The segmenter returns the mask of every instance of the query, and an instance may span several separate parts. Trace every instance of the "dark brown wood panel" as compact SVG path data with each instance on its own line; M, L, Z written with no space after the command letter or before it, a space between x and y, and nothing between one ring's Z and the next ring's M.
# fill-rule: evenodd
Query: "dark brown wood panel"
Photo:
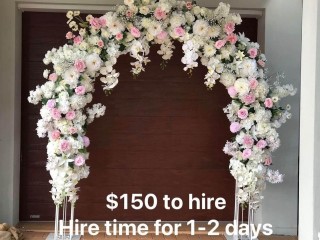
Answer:
M127 56L121 56L115 68L120 71L120 82L110 96L105 96L97 80L94 96L94 103L100 102L107 106L106 116L97 120L89 127L88 134L91 140L89 164L92 170L89 178L81 181L80 199L77 204L76 217L82 220L106 220L115 218L119 220L154 220L160 218L164 220L206 220L214 218L221 220L232 220L233 206L234 181L228 170L228 156L223 154L222 149L226 141L232 137L228 129L228 121L222 110L230 101L223 86L217 84L213 91L206 90L203 81L206 70L202 67L195 69L190 79L183 70L181 45L178 43L174 56L164 71L160 70L161 57L156 54L157 47L152 47L150 57L152 61L139 78L133 79L129 68L131 59ZM39 13L25 12L23 16L22 93L22 128L20 210L20 220L32 220L29 215L40 215L40 220L54 220L54 207L50 194L49 174L45 171L47 139L38 139L35 130L40 106L33 106L26 101L30 90L43 83L42 72L45 67L42 60L47 50L65 44L64 36L67 31L65 14L55 13ZM105 196L111 192L118 194L129 193L155 193L159 199L159 206L156 210L126 211L119 209L112 212L105 207ZM224 211L210 210L187 210L187 199L189 192L199 197L204 193L209 197L224 197L227 201L227 207ZM163 209L161 199L165 193L173 197L180 197L184 199L185 205L182 210L169 212ZM245 31L252 40L256 40L257 28L256 19L244 19L242 26L236 29L241 32Z

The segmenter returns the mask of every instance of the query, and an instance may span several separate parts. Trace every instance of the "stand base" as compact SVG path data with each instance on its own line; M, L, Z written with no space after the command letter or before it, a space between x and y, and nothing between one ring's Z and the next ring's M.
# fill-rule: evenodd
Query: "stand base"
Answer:
M238 236L238 238L236 238L232 235L227 235L225 232L224 234L224 238L225 236L226 240L249 240L251 239L247 236ZM257 238L252 238L252 240L260 240Z
M58 236L58 240L79 240L81 239L81 236L80 235L74 236L76 235L72 236L72 239L70 239L69 235L67 235L63 238L65 239L62 238L62 236ZM54 240L54 233L50 233L47 237L46 240Z

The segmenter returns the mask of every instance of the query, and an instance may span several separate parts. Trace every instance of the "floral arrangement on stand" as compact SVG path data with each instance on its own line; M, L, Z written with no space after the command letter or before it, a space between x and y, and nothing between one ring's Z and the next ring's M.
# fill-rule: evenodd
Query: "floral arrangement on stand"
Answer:
M29 102L35 104L41 103L40 118L37 125L38 137L48 137L49 141L47 148L48 158L46 166L51 175L52 197L55 204L60 206L66 197L73 204L78 200L77 183L90 174L87 162L89 155L87 148L91 142L86 135L87 127L94 119L104 115L106 107L95 103L90 109L86 106L92 101L95 79L99 78L106 92L111 91L118 83L119 73L113 68L121 54L129 54L133 59L131 73L136 76L145 71L145 67L149 61L148 57L150 45L159 44L161 49L157 52L163 57L164 64L169 61L175 48L173 41L182 42L184 55L181 61L185 65L184 70L190 73L200 63L208 68L204 83L211 90L218 81L224 85L232 101L224 110L230 122L230 131L236 135L232 140L227 142L223 150L227 154L231 156L230 165L230 172L237 181L239 189L238 200L242 205L253 201L256 209L259 205L262 191L266 181L273 183L281 182L283 177L280 173L269 168L272 162L271 153L279 147L280 143L277 129L290 118L290 107L282 108L278 102L283 98L295 94L296 90L290 85L270 84L265 71L266 57L259 51L259 44L251 42L242 34L234 34L235 26L241 23L240 14L230 13L230 5L222 3L214 10L198 6L195 2L170 0L124 0L124 4L117 6L115 12L109 12L98 18L88 15L84 21L78 11L67 12L68 22L71 29L66 35L69 43L59 48L47 52L43 61L46 65L53 64L53 71L45 70L43 76L47 81L30 93Z

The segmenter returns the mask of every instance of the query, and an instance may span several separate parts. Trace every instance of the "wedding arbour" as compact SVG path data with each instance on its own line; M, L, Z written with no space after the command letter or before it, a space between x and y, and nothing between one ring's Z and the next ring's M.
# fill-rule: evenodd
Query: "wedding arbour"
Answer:
M30 93L29 102L35 104L42 103L40 112L41 118L37 124L38 137L48 137L47 152L48 156L46 168L51 174L52 198L58 209L66 200L74 207L77 200L78 182L89 175L89 166L85 163L89 156L87 149L91 141L86 136L87 127L94 119L104 115L106 107L100 104L95 104L90 108L86 106L92 101L95 79L99 77L105 92L111 91L118 83L119 73L113 68L121 54L130 54L133 60L131 71L134 77L142 72L149 61L148 57L150 45L159 44L161 49L157 52L165 62L169 61L175 48L174 41L182 42L184 71L190 73L200 63L208 69L204 83L211 90L218 81L224 85L231 99L231 103L223 109L230 122L230 131L235 134L234 138L227 142L223 151L230 156L230 172L237 182L236 202L243 205L250 203L250 208L255 209L259 207L266 181L276 183L281 182L283 177L279 172L269 169L272 162L271 153L281 145L277 129L290 118L290 106L282 108L279 103L282 98L295 94L296 90L290 85L280 85L279 80L271 83L266 75L266 56L260 52L258 43L251 42L242 34L235 34L235 25L241 24L240 14L230 13L230 6L221 2L215 10L198 6L195 2L190 2L171 0L124 0L124 4L116 7L115 11L109 12L98 18L89 15L83 20L79 11L69 11L67 15L70 31L66 35L69 44L48 51L43 60L46 65L52 64L53 71L45 70L43 76L47 81Z

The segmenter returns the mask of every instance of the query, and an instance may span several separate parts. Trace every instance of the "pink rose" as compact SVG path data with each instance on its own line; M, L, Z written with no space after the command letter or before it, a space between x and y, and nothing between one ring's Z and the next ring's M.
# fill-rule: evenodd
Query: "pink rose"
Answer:
M78 35L80 36L78 36L74 38L74 42L75 44L80 45L83 40L82 36Z
M130 31L130 32L135 38L139 38L141 35L140 30L138 28L134 27L132 27Z
M230 130L232 133L236 133L237 132L241 129L241 125L237 122L232 122L230 126Z
M71 39L75 36L73 34L70 30L68 33L67 31L66 38L66 39L70 40Z
M121 33L117 33L115 37L117 41L118 40L119 41L123 39L123 34Z
M70 127L69 130L70 135L71 134L75 134L77 132L77 128L75 127Z
M92 18L92 20L91 18L89 22L92 28L93 27L95 29L100 29L101 28L100 21L101 23L100 19L96 18Z
M264 102L264 104L266 108L272 108L273 104L273 102L271 98L266 98Z
M90 140L87 136L83 136L82 138L84 146L87 147L90 145Z
M232 33L233 34L228 35L226 38L226 40L230 42L231 44L235 44L236 43L238 39L237 35Z
M48 79L51 81L56 81L58 77L59 76L55 73L52 73L50 74Z
M56 120L59 120L61 118L61 114L59 110L55 108L52 108L50 113L52 118Z
M254 142L253 138L249 135L245 135L243 138L243 145L247 148L251 148L253 146Z
M272 164L272 160L271 156L269 156L265 158L264 165L266 166L270 166Z
M260 59L259 61L258 59L258 64L262 67L264 68L265 66L265 62Z
M247 159L251 156L252 152L251 149L248 148L246 149L242 152L242 155L243 159Z
M176 27L174 30L174 32L177 36L182 37L180 36L184 36L185 32L185 30L180 26L181 27Z
M248 116L248 110L244 108L243 108L239 110L238 111L238 117L243 120L244 118L245 120Z
M255 58L256 57L258 52L256 48L250 48L248 51L248 53L250 57L251 58Z
M166 33L168 32L162 31L157 35L157 37L159 40L163 40L166 39L168 34Z
M71 144L66 140L62 140L64 141L61 141L60 145L60 149L62 152L66 152L70 150L71 148Z
M226 43L226 41L224 40L219 40L215 43L215 47L218 49L221 49Z
M157 20L161 20L166 18L166 12L164 11L159 7L157 8L156 9L154 13L154 15Z
M189 10L191 10L193 6L192 2L191 1L187 1L189 2L186 2L186 8Z
M79 86L75 88L75 93L78 95L84 95L85 93L85 87L83 86Z
M56 140L60 138L60 131L59 130L55 130L51 132L50 135L50 136L52 140Z
M235 28L235 23L231 22L230 22L226 24L225 23L224 29L225 33L229 34L228 35L234 32Z
M99 39L101 40L98 40L97 45L99 48L103 48L104 47L104 43L103 40Z
M73 120L75 117L76 116L75 111L71 110L72 111L67 112L66 117L67 120Z
M85 160L83 156L79 155L74 159L74 164L77 166L82 166L85 162Z
M255 96L251 93L252 94L248 94L244 96L243 101L246 105L253 103L255 100Z
M99 18L99 22L100 26L104 28L105 27L107 26L107 22L106 18L104 18L103 16Z
M256 89L257 85L258 87L258 82L255 78L251 78L249 82L250 89Z
M81 59L77 59L74 64L74 66L77 72L84 72L86 67L85 61Z
M46 106L49 108L51 108L51 109L55 107L56 105L56 101L53 99L49 99L47 102Z
M237 91L234 86L232 86L227 89L228 93L230 96L231 97L233 98L236 97L237 93Z
M259 149L263 149L267 146L267 142L264 140L259 140L256 145Z

